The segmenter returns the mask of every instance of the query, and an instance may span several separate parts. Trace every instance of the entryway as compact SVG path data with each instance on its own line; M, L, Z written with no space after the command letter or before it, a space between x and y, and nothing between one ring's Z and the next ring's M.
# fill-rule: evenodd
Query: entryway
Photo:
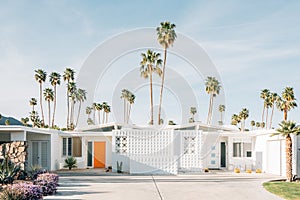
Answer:
M48 152L50 152L49 146L49 142L47 141L32 141L31 144L32 145L31 152L32 157L31 160L31 165L34 166L40 166L44 169L49 169L50 161L48 157Z
M105 168L106 160L106 142L94 142L94 168Z
M220 160L221 158L220 162L220 166L225 168L226 166L226 143L225 142L221 142L221 156Z

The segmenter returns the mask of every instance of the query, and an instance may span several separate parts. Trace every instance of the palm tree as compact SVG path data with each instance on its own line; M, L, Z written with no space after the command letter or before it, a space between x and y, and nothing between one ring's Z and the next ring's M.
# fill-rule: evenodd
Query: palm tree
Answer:
M131 92L129 90L129 95L128 100L129 106L127 118L127 124L129 122L131 111L132 104L134 104L135 100L135 95Z
M140 63L140 69L141 75L142 77L147 79L149 76L150 84L150 123L148 124L153 125L153 96L152 77L153 73L157 73L160 77L161 73L161 68L162 61L160 58L160 54L148 49L146 53L147 54L143 53L141 54L142 58L142 60Z
M97 104L95 101L92 105L93 115L93 120L95 124L96 120L95 122L96 115L95 117L97 108Z
M8 119L5 120L5 125L8 125L6 126L10 125L10 120Z
M222 126L223 122L223 116L222 115L224 111L225 113L225 105L219 105L219 111L221 115L220 123Z
M69 97L69 101L71 100L70 108L69 123L69 127L72 129L74 129L74 113L75 105L77 97L77 87L75 82L69 82L68 85L68 92L70 96Z
M297 107L296 100L295 95L294 97L294 92L292 87L286 87L282 93L282 97L280 98L279 96L277 103L277 107L279 110L284 112L284 121L288 120L287 119L287 117L288 111L289 111L294 108Z
M95 108L98 112L98 124L100 125L101 124L101 120L100 113L103 107L102 108L102 104L98 103L96 103Z
M252 129L253 131L253 129L256 124L257 123L253 120L250 122Z
M297 124L296 123L292 121L288 121L284 120L278 125L281 127L276 130L280 133L273 134L276 135L280 134L286 138L286 172L287 182L291 182L292 180L292 140L290 135L292 134L299 135L300 133L300 127L295 125Z
M48 112L49 126L50 128L51 117L50 112L51 114L50 103L50 102L54 100L54 93L52 89L50 88L46 88L44 91L44 97L46 102L47 100L48 104Z
M61 81L61 79L60 81L61 76L60 74L56 72L52 72L49 77L49 80L52 86L53 86L54 92L54 101L53 110L52 123L52 127L54 127L55 117L56 108L57 96L57 85L60 85ZM50 127L50 124L49 125Z
M273 128L272 127L272 123L274 111L275 105L277 102L279 98L278 94L276 93L271 93L270 98L270 102L272 110L271 113L270 122L269 129Z
M108 115L111 111L111 109L109 105L107 105L104 107L104 111L106 114L106 123L108 123Z
M245 128L245 121L249 116L249 110L245 108L244 108L240 111L239 115L241 120L242 120L241 129L243 132Z
M264 122L264 116L266 105L265 103L267 98L269 97L270 93L269 89L263 89L262 91L261 89L260 98L262 98L264 101L263 108L262 117L262 121L260 122Z
M39 84L40 101L40 105L42 116L42 124L44 124L45 123L44 118L43 106L42 93L43 89L42 85L44 81L45 82L47 74L44 70L40 69L36 70L35 71L35 79Z
M194 116L197 112L197 111L196 107L190 107L190 113L192 114L192 118L191 118L190 122L195 122L194 117Z
M122 89L121 96L120 98L123 99L124 105L124 125L127 121L127 117L125 117L129 115L127 115L128 111L127 112L128 108L126 107L128 107L126 102L128 101L129 97L129 91L126 89Z
M214 77L207 77L205 84L206 86L206 92L210 95L209 112L208 110L207 124L210 124L211 122L212 117L213 103L213 98L217 95L219 94L221 87L220 82Z
M260 123L260 127L263 129L264 129L266 125L265 122L261 122L263 123Z
M83 102L87 99L86 94L87 94L85 90L79 88L77 91L77 100L79 103L77 117L76 123L76 127L77 127L79 119L81 108Z
M90 117L91 112L92 114L92 108L88 106L86 108L86 113L88 116L89 119Z
M257 130L261 125L261 123L260 122L256 122L256 124Z
M237 126L241 121L241 119L239 115L235 114L233 114L231 119L231 123L232 125L236 125Z
M34 112L34 108L37 104L37 99L35 98L31 98L29 102L30 104L31 107L32 105L32 109Z
M40 127L41 126L41 122L38 114L36 111L33 111L29 113L30 115L30 119L32 122L33 123L33 127Z
M70 68L66 68L63 75L63 79L66 83L67 81L67 93L66 91L67 95L67 128L69 128L70 124L69 125L70 118L69 120L70 116L70 104L69 99L70 101L70 96L68 88L69 83L74 80L75 71L74 70Z
M104 111L107 111L107 107L110 106L106 103L108 102L104 102L102 103L103 115L102 120L102 124L104 124L105 120L105 114L106 112Z
M24 126L28 126L28 124L27 124L29 120L29 118L27 117L23 118L21 118L21 121Z
M161 122L161 113L162 99L164 84L166 66L167 54L167 49L171 46L172 46L177 36L175 30L176 25L166 21L167 22L161 22L159 27L156 28L158 38L158 42L161 44L164 49L164 58L162 74L162 79L160 91L160 98L158 114L158 123L160 126Z

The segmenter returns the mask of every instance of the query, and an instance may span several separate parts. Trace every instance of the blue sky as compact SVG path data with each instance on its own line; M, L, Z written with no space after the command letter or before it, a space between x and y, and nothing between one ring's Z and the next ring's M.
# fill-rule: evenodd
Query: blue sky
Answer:
M19 118L26 116L30 110L28 103L29 97L38 97L38 86L33 78L35 69L42 68L48 72L57 71L62 73L65 67L73 67L78 73L87 56L101 43L114 35L137 28L158 26L161 21L170 21L176 24L176 31L191 38L204 48L218 70L224 87L226 100L226 120L229 124L232 113L238 113L243 107L250 108L250 120L260 120L262 109L262 101L259 97L260 89L267 88L280 94L285 86L293 86L297 97L300 95L300 41L299 37L300 33L300 1L229 1L157 1L30 1L0 1L0 81L1 85L0 112L4 115ZM208 97L205 93L203 80L199 80L199 84L193 88L199 91L199 111L198 120L205 121L207 113ZM64 126L65 106L64 89L62 85L59 91L60 96L57 115L58 124ZM290 119L300 122L299 107L290 113ZM147 91L146 87L138 93L148 107ZM275 124L281 120L283 115L276 111ZM133 113L138 123L144 123L139 121L139 110L135 109ZM98 89L110 90L101 84ZM138 65L139 60L135 61L131 63ZM106 97L94 97L101 100ZM173 121L179 121L176 115ZM170 104L171 108L177 104Z

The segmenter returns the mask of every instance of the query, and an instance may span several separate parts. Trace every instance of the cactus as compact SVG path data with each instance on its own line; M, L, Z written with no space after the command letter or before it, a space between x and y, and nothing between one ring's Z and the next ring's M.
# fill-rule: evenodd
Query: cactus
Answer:
M122 173L122 164L124 163L120 162L120 164L117 160L117 173Z

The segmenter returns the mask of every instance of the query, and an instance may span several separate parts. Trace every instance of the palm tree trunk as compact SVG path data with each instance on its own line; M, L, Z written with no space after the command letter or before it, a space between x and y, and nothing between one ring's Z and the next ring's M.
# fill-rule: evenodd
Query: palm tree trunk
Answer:
M167 48L165 48L164 51L164 60L162 74L162 79L160 91L160 99L159 103L158 116L158 125L160 125L161 118L161 114L162 98L164 85L165 73L166 62L167 56Z
M98 123L100 126L101 123L100 110L98 110Z
M106 116L106 123L108 123L108 115L109 113L107 111Z
M272 127L272 123L274 111L274 106L273 104L270 118L270 122L269 129L273 128Z
M67 87L67 129L69 129L69 119L70 107L69 103L70 105L69 100L69 91ZM68 88L69 81L67 82L67 86Z
M102 124L104 124L105 117L105 113L103 109L103 115Z
M284 121L287 121L287 106L285 106L284 113Z
M131 104L129 104L128 114L127 123L129 123L130 116L131 108Z
M126 107L126 101L124 96L124 123L125 125L127 120L126 119L126 112L127 114Z
M150 78L149 76L150 80L150 125L153 125L153 94L152 79L152 70L150 73ZM158 124L160 124L159 122Z
M212 109L213 101L213 94L211 94L210 97L209 109L208 113L207 122L208 126L211 122Z
M42 96L42 83L40 83L40 105L42 117L42 123L44 124L45 123L44 116L43 108L42 101L43 103Z
M221 114L221 123L223 123L222 111Z
M266 123L265 127L267 130L268 124L268 110L269 110L267 106L266 113Z
M290 134L289 134L287 135L286 136L286 174L287 180L285 181L289 182L292 182L292 140Z
M54 127L55 114L56 108L56 92L57 94L56 89L56 84L54 87L54 101L53 110L52 123L52 127ZM50 124L49 125L50 127Z
M81 101L79 101L78 113L77 116L76 123L75 127L77 127L79 119L81 108Z
M48 102L48 116L49 120L48 118L49 122L49 128L51 124L50 125L51 121L51 116L50 103L50 99Z
M265 106L263 106L262 118L262 122L261 123L265 122L264 121L264 118Z

